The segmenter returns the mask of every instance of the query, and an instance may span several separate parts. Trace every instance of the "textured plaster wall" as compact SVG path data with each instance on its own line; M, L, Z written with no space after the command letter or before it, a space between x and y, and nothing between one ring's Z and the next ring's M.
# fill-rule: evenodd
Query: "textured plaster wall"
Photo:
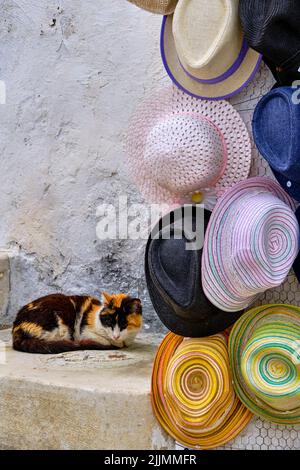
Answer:
M11 272L12 294L8 311L2 313L2 323L9 319L20 305L34 297L54 291L99 293L101 289L132 291L136 295L146 298L143 276L143 241L99 241L96 236L96 207L103 202L114 203L119 194L128 194L130 201L138 201L138 196L123 168L122 136L131 114L144 93L164 77L158 50L160 18L139 10L124 0L0 0L0 79L6 82L8 104L0 106L0 247L19 247L21 252L12 261Z
M96 207L104 201L113 203L120 194L128 194L130 201L138 201L138 196L123 167L122 135L134 108L147 90L164 78L158 51L160 18L140 11L124 0L5 0L0 2L0 79L5 80L7 89L7 104L0 106L0 247L19 247L21 252L12 261L11 273L12 293L9 309L2 317L2 323L13 315L16 308L33 297L54 291L99 293L102 288L113 290L124 289L145 297L143 274L143 242L129 241L100 242L96 236Z
M161 324L153 313L145 287L143 272L143 255L144 241L99 241L96 236L97 206L104 202L115 203L119 195L127 194L130 202L140 202L140 198L126 173L122 148L122 138L130 116L141 98L152 89L168 81L160 60L159 37L161 18L142 11L124 0L0 0L0 80L6 81L7 103L0 106L0 247L15 249L17 254L11 259L10 276L11 294L7 308L2 307L0 323L8 323L21 305L38 296L57 291L98 294L101 289L130 291L145 301L146 327L161 328ZM269 88L271 80L264 68L246 91L234 99L238 108L244 107L243 116L250 126L250 116L254 105L261 93Z

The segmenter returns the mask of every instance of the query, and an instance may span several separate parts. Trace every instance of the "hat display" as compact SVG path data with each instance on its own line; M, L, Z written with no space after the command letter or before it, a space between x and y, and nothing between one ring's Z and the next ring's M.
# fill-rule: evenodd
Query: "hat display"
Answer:
M263 54L265 61L270 68L277 82L281 85L290 85L296 80L300 80L299 65L300 67L300 36L299 32L300 16L300 2L297 0L240 0L239 12L242 25L246 39L250 47Z
M298 253L299 226L293 210L294 206L293 202L281 187L274 181L265 177L255 177L239 183L227 191L218 202L212 214L205 236L202 261L202 285L205 294L210 301L219 308L229 312L243 309L249 306L256 298L258 294L283 283Z
M150 203L166 203L179 206L186 203L191 203L196 195L208 210L213 208L217 198L225 189L246 178L249 174L251 162L251 146L250 139L246 126L237 111L226 101L215 102L200 100L190 97L174 86L161 89L153 94L140 105L132 120L125 142L128 166L133 180L138 186L146 201Z
M258 69L262 58L257 52L249 48L244 38L238 13L238 1L234 0L179 0L173 15L163 18L161 37L161 53L163 62L167 72L174 83L185 92L198 98L211 99L220 99L227 98L239 92L251 81Z
M145 276L150 299L159 318L170 331L159 346L152 371L151 398L154 413L163 429L181 445L193 449L211 449L225 445L241 433L255 414L276 424L300 426L300 307L288 305L264 305L245 312L263 292L283 285L292 266L300 282L300 208L296 213L293 198L300 202L300 135L297 128L300 121L299 92L287 85L300 78L300 3L295 0L156 0L128 0L143 9L164 15L161 32L160 45L163 64L174 85L154 92L140 104L130 124L125 141L128 168L146 203L160 204L162 213L168 211L151 230L145 250ZM280 184L267 177L248 178L251 164L251 143L248 131L240 115L225 99L237 94L252 80L260 65L263 56L277 81L276 87L259 101L254 113L253 130L256 145ZM229 340L227 330L233 324Z
M235 394L232 383L227 346L227 339L224 333L205 338L185 339L170 333L162 341L155 358L152 376L152 403L154 412L160 424L172 437L185 446L196 449L211 449L222 445L231 440L243 430L252 418L252 414L240 401Z
M296 200L300 201L300 161L299 157L300 151L300 107L298 102L294 102L294 96L295 90L290 87L275 88L261 99L256 107L253 118L253 129L254 139L260 153L269 164L276 178L283 188Z
M245 313L236 323L232 329L229 341L229 353L235 389L237 394L241 400L254 414L279 424L300 424L300 308L288 305L265 305L253 309Z
M176 5L177 4L177 0L128 0L129 2L134 4L139 7L150 12L159 14L166 15L173 13Z
M187 245L193 241L195 231L203 230L203 224L200 228L196 222L200 220L199 213L204 209L200 206L194 206L189 222L186 208L177 209L161 219L151 232L146 248L145 259L145 273L147 285L151 301L158 316L165 326L175 334L192 337L199 337L211 335L222 331L233 323L244 312L225 313L210 303L203 292L201 284L201 269L202 247L198 249L187 249ZM210 211L204 210L204 218L203 222L205 231L209 221ZM178 220L183 220L184 224L178 224ZM163 235L168 234L168 238Z

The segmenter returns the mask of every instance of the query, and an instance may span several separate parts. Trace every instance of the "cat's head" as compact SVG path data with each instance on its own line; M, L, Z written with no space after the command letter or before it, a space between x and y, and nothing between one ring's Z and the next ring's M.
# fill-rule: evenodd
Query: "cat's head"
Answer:
M109 294L106 292L102 292L102 308L100 314L100 319L101 325L106 331L107 336L112 340L120 342L125 341L131 336L133 336L138 333L142 325L142 307L140 299L136 298L133 298L126 294Z

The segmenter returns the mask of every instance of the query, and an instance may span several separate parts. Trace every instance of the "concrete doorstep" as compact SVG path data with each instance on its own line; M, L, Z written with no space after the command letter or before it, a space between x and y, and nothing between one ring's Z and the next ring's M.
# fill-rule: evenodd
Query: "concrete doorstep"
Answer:
M0 449L104 449L174 449L174 441L166 436L157 423L153 415L150 400L150 385L152 365L158 342L145 335L140 337L131 348L118 351L88 351L72 352L55 355L36 355L17 352L12 349L10 330L2 330L0 336Z

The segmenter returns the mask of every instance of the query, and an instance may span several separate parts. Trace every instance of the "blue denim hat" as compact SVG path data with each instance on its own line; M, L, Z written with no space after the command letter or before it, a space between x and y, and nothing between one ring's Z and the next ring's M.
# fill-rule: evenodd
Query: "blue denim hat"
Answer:
M255 142L260 152L269 164L277 180L290 196L300 202L300 114L299 91L291 87L280 87L275 88L262 98L255 109L253 120L253 132Z
M295 261L294 260L293 269L295 274L300 284L300 251L299 253ZM299 206L295 214L300 226L300 206ZM299 239L299 249L300 247L300 237Z

